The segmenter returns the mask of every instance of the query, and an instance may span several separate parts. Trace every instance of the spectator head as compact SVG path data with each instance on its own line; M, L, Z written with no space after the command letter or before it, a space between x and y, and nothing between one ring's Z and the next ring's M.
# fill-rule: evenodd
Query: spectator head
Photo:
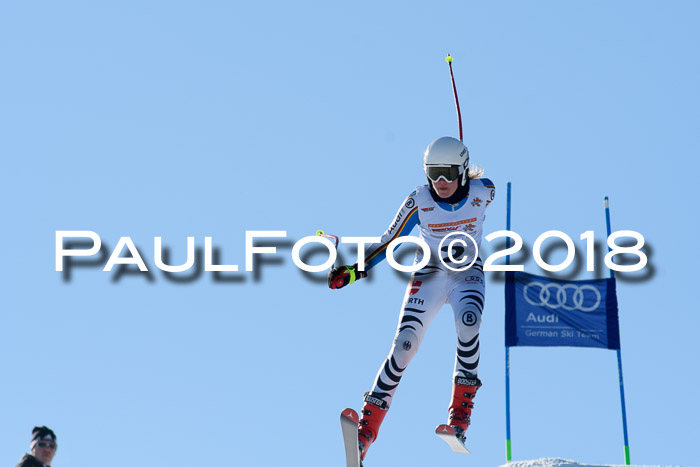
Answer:
M38 460L47 466L50 465L57 449L56 435L52 430L45 426L35 427L32 432L31 451L32 455Z

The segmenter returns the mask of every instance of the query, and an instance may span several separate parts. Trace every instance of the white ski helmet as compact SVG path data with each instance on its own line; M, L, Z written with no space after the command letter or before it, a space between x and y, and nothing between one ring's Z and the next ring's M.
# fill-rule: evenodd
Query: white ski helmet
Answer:
M451 137L440 137L431 142L424 153L424 168L426 175L430 181L435 182L442 178L449 182L461 177L460 185L463 186L467 181L468 174L469 156L468 148L459 140Z

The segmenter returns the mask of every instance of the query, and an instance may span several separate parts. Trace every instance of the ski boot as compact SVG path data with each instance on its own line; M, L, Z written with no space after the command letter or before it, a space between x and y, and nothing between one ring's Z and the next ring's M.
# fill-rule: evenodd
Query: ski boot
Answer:
M367 393L365 397L358 428L358 440L360 451L360 457L363 461L371 444L376 440L380 426L388 411L388 407L386 402Z
M479 387L483 384L476 376L471 376L465 377L457 376L453 385L452 398L451 403L449 407L448 424L453 428L458 439L464 444L466 437L465 433L470 424L470 417L473 406L473 400Z

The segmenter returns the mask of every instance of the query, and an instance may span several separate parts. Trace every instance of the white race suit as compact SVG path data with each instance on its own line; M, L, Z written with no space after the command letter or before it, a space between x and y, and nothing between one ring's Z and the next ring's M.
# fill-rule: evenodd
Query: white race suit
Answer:
M427 328L442 306L448 302L453 309L457 335L457 348L453 378L476 376L479 362L479 330L484 307L485 289L483 266L472 243L464 234L471 236L478 248L481 243L486 208L495 197L495 187L488 178L471 179L468 195L456 204L448 204L434 199L427 185L419 187L404 200L392 223L378 242L368 246L366 252L365 268L369 269L385 258L387 245L396 238L409 233L416 224L420 231L420 236L430 248L430 259L426 265L412 274L405 293L396 334L390 353L377 374L372 390L368 396L384 407L389 407L403 374L419 347ZM424 256L422 250L418 247L414 264L420 263ZM469 268L459 272L452 269L465 268L476 257L474 264ZM453 239L462 239L456 241L450 250L448 246ZM449 235L448 239L440 246L441 241Z

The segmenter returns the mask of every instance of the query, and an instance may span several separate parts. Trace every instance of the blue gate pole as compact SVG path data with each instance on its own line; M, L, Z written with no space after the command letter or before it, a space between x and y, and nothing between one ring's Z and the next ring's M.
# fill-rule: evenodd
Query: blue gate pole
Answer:
M630 465L630 451L628 438L627 423L624 389L623 375L622 368L621 349L617 348L617 354L619 381L621 404L623 428L625 461L626 465ZM606 195L604 199L606 219L607 234L609 239L611 233L611 229L609 205L609 199ZM614 271L610 269L610 277L614 279ZM612 251L609 245L608 246L608 251Z
M506 410L506 458L507 462L511 462L512 458L511 451L510 413L510 353L509 355L510 346L505 346L505 372ZM507 182L507 219L506 228L509 232L511 229L511 183ZM506 247L510 249L510 237L507 237L506 243ZM510 255L506 255L506 264L510 265Z

